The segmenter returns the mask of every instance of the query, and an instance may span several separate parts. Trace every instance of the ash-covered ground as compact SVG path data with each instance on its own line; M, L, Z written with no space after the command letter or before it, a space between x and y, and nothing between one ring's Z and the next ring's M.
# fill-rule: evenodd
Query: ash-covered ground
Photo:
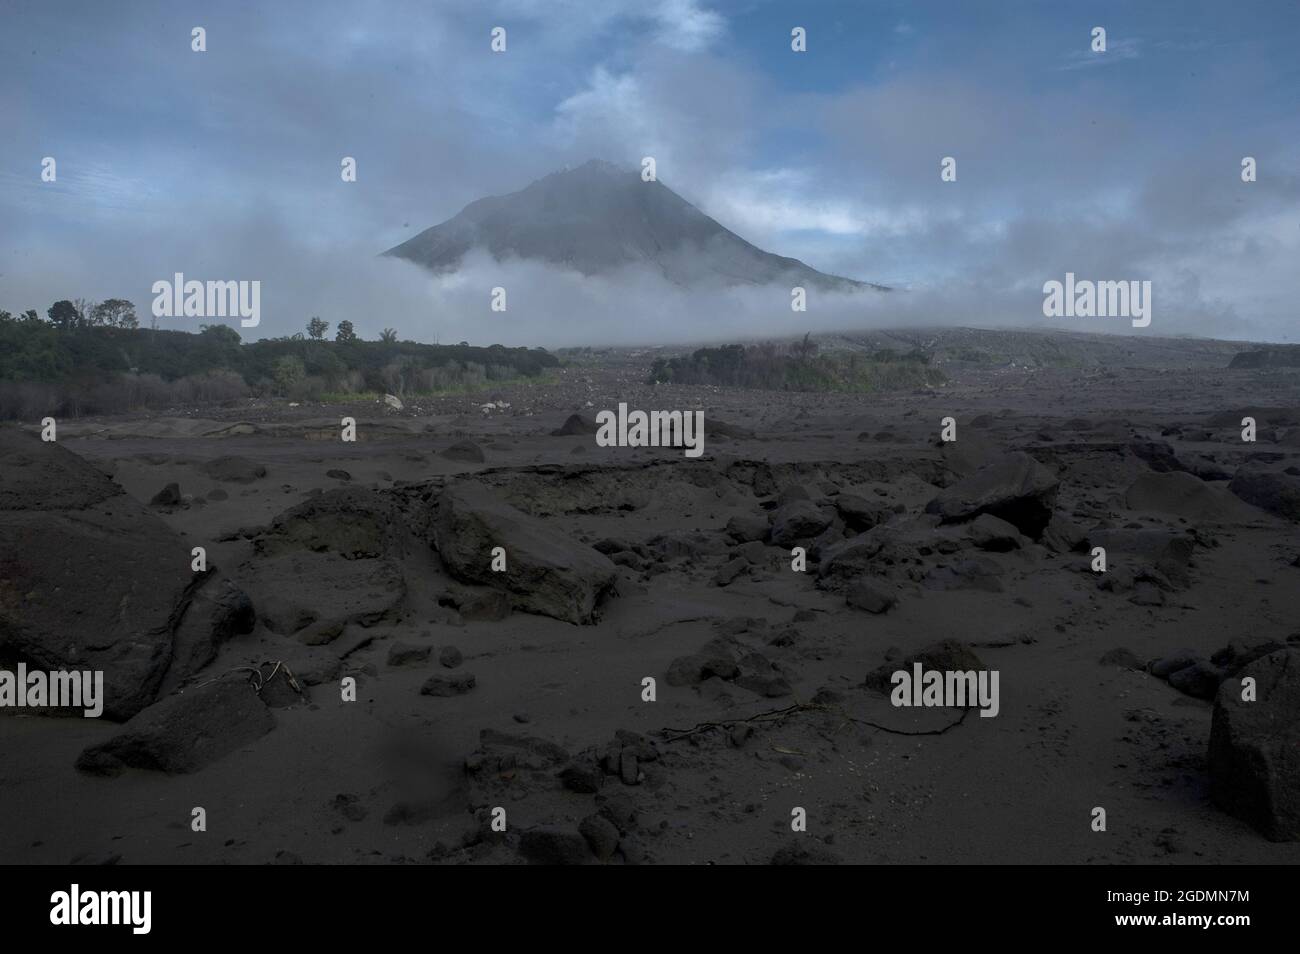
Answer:
M1151 367L951 367L946 387L879 395L802 394L645 384L651 353L598 354L542 383L391 407L255 403L133 418L59 420L57 443L42 443L38 427L0 429L0 660L106 672L107 712L98 719L7 710L0 720L0 859L20 863L241 863L1298 862L1300 697L1300 369L1227 370L1229 350L1166 341ZM918 660L931 668L997 670L1000 711L894 707L887 678ZM705 451L597 446L590 420L621 402L645 410L704 410ZM1244 676L1260 687L1253 709L1238 702ZM356 418L356 442L341 440L341 418ZM1257 420L1257 441L1242 441L1242 417ZM956 419L956 441L940 441L945 417ZM792 570L793 547L807 551L807 571ZM494 546L503 547L508 569L491 571ZM1095 546L1106 548L1107 572L1093 570ZM205 548L207 571L192 570L194 547Z

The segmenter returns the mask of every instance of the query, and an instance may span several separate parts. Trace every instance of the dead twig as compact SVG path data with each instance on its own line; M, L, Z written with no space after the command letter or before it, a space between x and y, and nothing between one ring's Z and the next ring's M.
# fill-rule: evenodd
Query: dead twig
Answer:
M262 667L239 666L228 669L208 680L189 688L193 690L200 689L217 682L226 676L238 672L247 672L251 674L249 683L259 695L282 668L285 673L286 679L293 690L302 695L302 689L288 666L277 659L270 674L263 675Z

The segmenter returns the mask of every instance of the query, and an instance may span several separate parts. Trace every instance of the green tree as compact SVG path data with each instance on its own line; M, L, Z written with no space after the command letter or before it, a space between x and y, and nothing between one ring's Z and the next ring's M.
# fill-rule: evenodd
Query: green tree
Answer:
M29 309L23 313L22 318L23 321L33 323L39 322L40 318L38 312L34 309Z
M328 330L329 324L318 317L314 315L308 323L307 330L309 337L314 340L323 340L324 336Z
M84 298L73 299L73 304L77 312L77 327L82 328L91 326L91 317L97 306L96 303Z
M305 377L305 368L301 359L294 355L285 355L274 361L272 377L276 385L282 393L287 393L291 388Z
M70 300L58 300L47 311L50 322L61 331L69 331L76 327L79 316L76 306Z
M357 340L352 321L344 319L338 323L336 335L336 341L340 343L350 343Z
M208 325L200 325L200 333L224 345L233 345L238 346L242 341L240 334L232 326L220 324Z
M214 368L224 368L239 369L240 345L239 333L228 325L199 325L199 341L203 343L203 348L194 355L203 370Z
M103 326L134 329L138 327L139 323L134 304L128 300L120 299L108 299L95 306L91 313L90 324Z
M380 341L386 343L396 343L398 339L396 330L391 328L386 328L382 330L380 337Z

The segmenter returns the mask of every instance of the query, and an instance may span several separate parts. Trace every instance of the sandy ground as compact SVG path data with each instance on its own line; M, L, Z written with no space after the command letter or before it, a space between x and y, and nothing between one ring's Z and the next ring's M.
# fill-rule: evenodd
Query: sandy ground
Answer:
M818 860L972 863L1300 862L1300 844L1274 843L1209 803L1206 761L1212 706L1141 670L1099 664L1102 654L1122 646L1145 662L1186 646L1206 656L1234 640L1300 638L1300 537L1294 524L1252 508L1236 509L1222 482L1209 482L1224 507L1201 517L1129 509L1124 491L1151 466L1123 448L1135 439L1171 441L1179 454L1209 455L1231 470L1255 452L1300 458L1300 446L1240 443L1238 428L1206 423L1227 411L1254 406L1300 408L1300 375L1217 371L1005 371L962 374L937 391L873 396L782 394L644 386L642 368L568 368L549 384L431 402L418 408L266 406L199 410L194 418L254 424L254 433L196 437L217 425L130 419L67 421L61 443L104 469L142 504L175 480L187 501L154 511L244 589L311 607L332 597L317 576L265 578L253 531L318 490L371 486L407 503L456 479L476 479L580 542L614 539L643 546L591 626L516 611L503 620L468 621L440 601L451 584L431 548L408 548L398 568L405 587L381 619L316 647L262 625L226 644L207 674L278 660L316 678L308 701L275 709L274 731L188 776L131 769L111 778L76 771L79 752L120 730L108 721L14 716L0 719L0 858L7 862L240 863L520 862L519 834L531 830L573 832L593 813L622 819L616 862L765 863L790 845ZM859 494L918 516L935 493L940 419L952 415L961 441L1029 451L1061 476L1059 508L1082 525L1194 528L1198 539L1187 585L1149 606L1100 588L1084 553L1053 553L1039 545L981 556L998 564L1002 590L935 589L901 579L897 608L875 616L790 569L788 548L771 547L731 583L717 586L714 574L736 554L722 530L735 515L766 516L761 504L787 484ZM968 717L939 735L906 735L952 724L953 710L897 710L862 680L883 663L946 638L967 643L1002 679L999 717ZM597 448L592 435L550 436L571 412L593 413L622 401L635 408L698 408L755 436L711 440L698 461L672 449ZM597 795L568 790L554 778L563 764L527 758L465 775L484 729L555 742L573 756L631 730L654 744L630 785L610 775ZM674 687L664 678L672 662L725 633L776 665L791 693L769 698L721 679ZM419 694L447 645L459 648L476 687L452 698ZM202 462L230 454L261 462L267 476L242 485L204 477ZM752 731L670 732L816 701L827 705L752 724ZM394 643L435 647L427 663L389 666ZM484 449L484 463L447 460L439 451L466 438ZM699 532L700 546L666 551L650 541ZM357 417L359 442L345 445L333 433L343 415ZM485 832L485 809L506 808L507 835ZM773 476L774 490L736 477L752 465ZM350 674L360 682L357 702L341 701L338 679ZM190 831L194 806L207 810L207 832ZM641 701L643 677L657 678L657 701ZM807 833L790 831L794 808L807 810ZM1107 809L1107 831L1090 828L1095 806Z

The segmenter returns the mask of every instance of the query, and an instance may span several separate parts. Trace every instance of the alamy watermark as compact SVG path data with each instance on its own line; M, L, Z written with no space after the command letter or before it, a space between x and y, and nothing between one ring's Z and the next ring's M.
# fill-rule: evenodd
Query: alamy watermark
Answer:
M154 282L151 290L156 296L151 307L154 317L240 317L242 328L256 327L260 322L260 281L186 281L182 273L175 273L173 281L161 280Z
M152 891L82 891L79 884L73 883L68 891L58 891L51 894L50 924L58 926L100 925L130 925L134 934L143 935L151 932Z
M596 444L602 447L683 447L687 458L696 458L702 455L704 448L704 411L628 411L627 403L621 402L617 411L603 410L596 414L597 431Z
M894 687L890 697L892 704L897 707L943 707L956 708L979 707L981 717L996 717L1000 711L999 692L999 670L925 670L920 662L915 662L910 673L906 670L895 671L890 678Z
M1077 280L1073 272L1067 272L1064 283L1051 279L1043 285L1044 300L1042 313L1047 317L1110 317L1131 318L1132 327L1144 328L1150 325L1152 316L1152 283L1148 280L1099 281Z
M0 670L0 708L28 708L83 709L84 718L97 718L103 713L103 697L104 671L54 671L28 670L26 663L19 663L14 671Z

